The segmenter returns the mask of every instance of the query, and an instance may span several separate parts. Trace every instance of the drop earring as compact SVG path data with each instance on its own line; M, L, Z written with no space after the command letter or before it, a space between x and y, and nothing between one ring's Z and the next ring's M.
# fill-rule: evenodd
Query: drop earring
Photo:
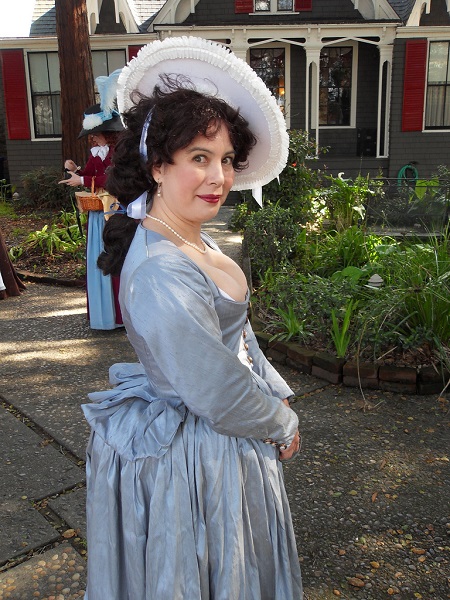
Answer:
M161 181L158 182L157 191L157 197L161 197L161 189L162 185Z

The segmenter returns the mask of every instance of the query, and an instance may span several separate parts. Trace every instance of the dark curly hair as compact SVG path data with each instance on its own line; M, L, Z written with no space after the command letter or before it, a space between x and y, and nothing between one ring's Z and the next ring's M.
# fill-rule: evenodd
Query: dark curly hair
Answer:
M235 153L233 165L235 171L246 169L248 156L256 140L246 121L238 111L219 98L201 93L195 90L189 80L180 76L166 76L161 76L165 87L156 86L151 97L146 97L136 92L133 98L135 105L123 115L126 128L120 135L113 156L113 165L109 170L106 188L124 207L147 190L150 200L157 186L151 174L154 166L159 166L164 163L173 164L173 156L176 151L185 148L200 134L212 138L223 124L227 127ZM123 214L115 214L106 222L103 237L105 250L98 259L98 266L106 274L118 275L135 232L137 223ZM146 141L148 159L145 164L138 150L144 122L151 110L152 114Z

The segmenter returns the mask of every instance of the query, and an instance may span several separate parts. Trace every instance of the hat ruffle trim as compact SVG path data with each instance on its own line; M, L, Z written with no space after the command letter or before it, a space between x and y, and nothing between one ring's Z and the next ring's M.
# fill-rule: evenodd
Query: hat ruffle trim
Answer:
M180 64L180 59L198 60L224 71L252 96L254 104L234 106L239 109L243 117L250 121L256 104L265 117L268 130L269 150L266 163L252 169L251 154L249 158L249 167L243 171L236 174L233 190L253 189L268 183L278 176L287 163L289 146L289 140L284 117L271 92L248 64L233 54L223 45L201 38L184 36L175 38L167 38L163 41L155 41L143 47L121 72L118 82L117 98L120 112L130 109L133 105L132 95L135 90L140 89L139 84L149 70L164 61L173 60ZM216 96L221 97L221 83L216 77L213 81L217 89ZM233 103L228 94L228 90L224 90L224 98L229 104ZM183 73L179 67L176 72L185 75L189 78L189 72ZM208 72L205 66L205 83L208 79ZM153 90L147 90L149 96ZM257 132L251 127L257 137Z

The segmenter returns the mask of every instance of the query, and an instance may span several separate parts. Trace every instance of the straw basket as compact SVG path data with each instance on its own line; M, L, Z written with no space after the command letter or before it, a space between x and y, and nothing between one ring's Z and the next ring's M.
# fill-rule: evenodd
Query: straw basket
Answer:
M95 194L95 177L92 178L91 192L82 191L80 192L75 192L76 200L79 211L82 213L90 211L104 211L104 206L102 200L99 196Z

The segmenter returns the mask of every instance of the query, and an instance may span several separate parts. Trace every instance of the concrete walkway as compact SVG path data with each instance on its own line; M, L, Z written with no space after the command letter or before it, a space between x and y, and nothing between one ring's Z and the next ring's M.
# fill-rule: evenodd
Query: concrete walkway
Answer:
M86 579L85 514L85 449L89 432L80 408L89 392L108 388L108 368L112 363L136 360L123 329L103 332L90 330L86 321L85 290L29 283L23 296L0 301L0 456L0 600L73 600L83 597ZM368 398L374 408L370 414L363 411L360 395L282 367L281 371L300 398L294 406L300 417L304 439L304 454L285 469L308 599L351 598L414 597L387 592L394 573L388 573L376 587L372 567L363 564L358 536L376 537L378 530L400 531L406 525L433 523L436 542L426 541L428 547L444 548L445 528L448 524L449 476L445 457L448 452L448 414L443 414L436 398L400 398L390 394L373 394ZM447 598L448 551L436 549L434 556L441 560L427 562L428 574L420 571L422 562L405 574L415 578L408 584L411 594L431 585L440 593L420 598ZM229 255L240 261L241 237L226 230L231 208L224 207L222 214L206 229ZM423 469L429 483L425 486L414 480ZM402 498L405 478L416 487ZM360 589L347 583L361 572ZM403 573L405 556L398 556ZM396 566L395 550L389 561ZM415 543L425 545L415 533ZM389 404L389 411L377 408Z

